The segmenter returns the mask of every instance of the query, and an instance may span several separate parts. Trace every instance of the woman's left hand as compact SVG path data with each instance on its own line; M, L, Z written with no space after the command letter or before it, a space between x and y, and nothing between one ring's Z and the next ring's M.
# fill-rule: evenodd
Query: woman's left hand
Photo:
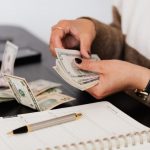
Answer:
M100 99L107 96L108 95L121 91L123 91L129 89L144 89L150 79L150 70L146 68L133 64L124 61L116 60L106 60L94 61L89 59L85 59L79 60L78 57L75 61L78 68L83 70L96 72L98 73L100 77L99 79L99 83L93 87L88 89L87 92L97 99Z

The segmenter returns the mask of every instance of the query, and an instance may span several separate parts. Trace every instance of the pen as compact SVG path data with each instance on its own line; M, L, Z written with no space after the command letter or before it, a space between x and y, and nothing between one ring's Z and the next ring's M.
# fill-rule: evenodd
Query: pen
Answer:
M7 133L10 134L19 134L26 133L38 130L40 129L49 127L65 123L79 119L82 115L81 113L74 113L70 114L63 116L55 118L48 120L43 121L32 124L29 124L18 128L13 130L10 132Z

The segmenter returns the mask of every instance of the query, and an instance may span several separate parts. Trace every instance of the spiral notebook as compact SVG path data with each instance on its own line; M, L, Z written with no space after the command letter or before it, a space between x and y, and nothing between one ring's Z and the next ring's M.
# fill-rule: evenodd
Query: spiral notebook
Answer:
M109 102L98 102L95 103L77 106L65 108L50 110L46 111L20 115L16 117L8 118L0 118L0 149L3 150L114 150L118 149L125 150L150 150L150 129L136 121L124 113ZM10 136L7 133L12 130L23 125L61 116L67 114L73 113L74 112L79 112L83 114L83 117L75 121L70 122L55 126L43 129L28 133L17 135Z

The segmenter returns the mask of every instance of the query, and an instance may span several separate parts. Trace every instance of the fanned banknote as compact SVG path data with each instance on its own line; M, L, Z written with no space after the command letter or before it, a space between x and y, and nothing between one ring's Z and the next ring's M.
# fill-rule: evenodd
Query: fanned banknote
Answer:
M42 111L47 109L51 109L58 105L74 100L74 98L63 94L62 95L61 91L57 92L55 92L59 90L54 89L54 83L52 82L53 83L51 87L53 87L50 91L50 89L43 92L42 90L42 94L40 94L38 93L39 89L36 91L35 89L33 93L33 92L27 82L24 78L22 78L15 76L7 75L5 74L4 76L10 87L10 88L12 91L16 100L20 103L31 108L36 109ZM55 86L59 86L61 84L56 84L55 82ZM33 81L32 84L31 82L32 86L33 86ZM37 84L39 84L38 81Z
M54 89L57 87L61 86L61 84L50 81L45 80L41 79L37 80L34 81L30 82L29 81L29 85L31 89L35 96L37 96L46 91L51 89L51 92L53 88Z
M37 99L36 97L39 106L40 108L40 110L44 110L51 109L61 104L74 100L74 98L67 95L65 95L61 93L50 93L52 94L44 93L46 94L42 94L38 96L37 95Z
M47 93L60 93L62 92L61 89L58 88L62 85L58 83L57 83L42 79L39 79L31 82L29 82L29 85L34 95L37 96L46 92ZM14 94L13 93L11 89L0 89L0 102L6 102L8 101L15 100Z
M97 73L86 71L81 70L76 67L75 62L74 63L75 58L81 58L80 52L76 50L70 50L56 48L57 59L56 60L56 66L53 67L60 76L67 82L74 87L75 87L81 90L85 90L95 85L99 82L99 75ZM91 59L96 60L96 61L101 59L96 54L92 54L91 57Z
M14 44L8 41L7 40L5 47L2 59L2 61L0 75L0 87L8 87L8 83L4 80L3 75L4 74L6 74L13 75L14 71L14 64L17 54L18 50L18 46L17 46Z
M14 96L12 92L10 91L12 90L6 89L0 89L0 103L14 100Z

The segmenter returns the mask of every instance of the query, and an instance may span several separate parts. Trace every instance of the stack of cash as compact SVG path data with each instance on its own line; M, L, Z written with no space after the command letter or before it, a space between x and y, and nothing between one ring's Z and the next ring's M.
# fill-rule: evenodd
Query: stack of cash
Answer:
M10 89L5 91L5 94L3 93L6 97L9 96L9 98L15 98L17 101L19 103L34 109L40 110L41 111L54 108L54 107L67 102L74 100L74 98L67 95L62 94L62 92L58 87L61 85L57 83L44 80L38 80L34 81L29 84L27 82L24 78L16 77L18 76L6 75L5 73L4 77L7 82L8 82Z
M20 103L31 108L36 109L42 111L42 110L51 109L56 106L69 101L74 100L74 98L63 94L62 95L62 91L58 88L60 84L49 81L43 80L38 80L31 82L28 84L24 78L13 76L14 72L14 65L16 57L18 50L18 46L8 41L7 41L5 46L4 53L2 57L2 63L0 73L0 87L6 87L4 88L10 87L10 89L0 89L0 102L4 102L12 100L17 100L19 104Z
M68 83L74 87L79 89L81 90L85 90L95 85L99 82L99 75L93 72L84 71L77 68L75 64L75 58L81 58L80 53L80 52L76 50L72 50L62 49L56 48L57 59L56 60L56 66L53 67L58 74ZM95 54L92 54L91 57L91 59L96 60L96 61L101 59Z

